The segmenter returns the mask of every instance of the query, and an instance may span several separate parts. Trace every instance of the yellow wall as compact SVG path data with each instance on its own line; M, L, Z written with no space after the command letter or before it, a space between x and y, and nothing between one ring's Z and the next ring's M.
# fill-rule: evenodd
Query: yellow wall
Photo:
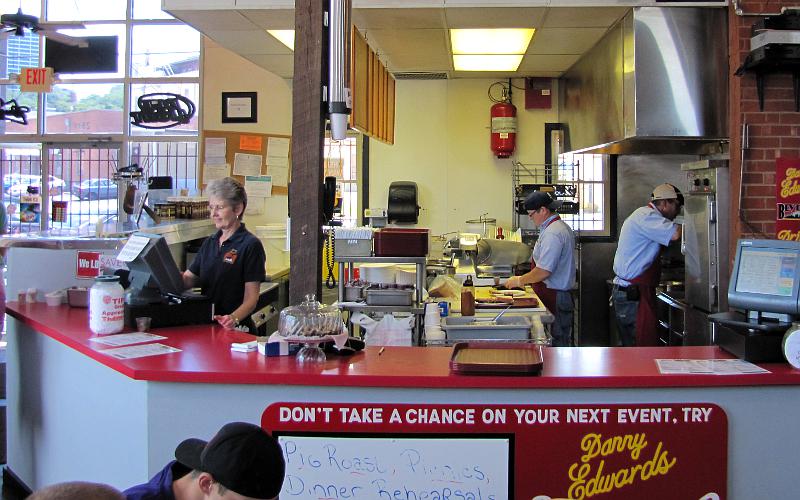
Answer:
M292 101L291 82L281 78L261 68L204 37L203 128L209 130L252 132L291 135ZM253 124L221 124L221 92L248 92L257 91L258 111L258 122ZM250 226L268 223L285 223L287 214L287 195L277 195L266 200L264 213L260 215L250 215L245 217L245 222Z
M399 80L396 87L397 98L395 144L390 146L374 140L370 142L370 207L386 209L389 183L400 180L417 182L419 189L420 227L429 227L434 235L465 229L465 221L487 213L508 231L512 224L512 194L511 161L516 160L526 164L544 163L544 122L558 122L555 99L551 110L524 110L524 90L514 88L513 101L517 108L518 128L516 153L509 159L496 159L490 149L490 108L492 104L487 95L488 88L496 79L455 79L426 81ZM291 84L206 39L204 61L204 128L216 130L256 131L263 133L291 134ZM258 91L258 124L224 124L220 122L222 91ZM248 224L285 221L287 196L277 196L268 200L266 215L247 217ZM515 87L523 87L523 80L513 80ZM494 87L492 95L499 96L499 87Z
M513 102L517 108L518 123L517 148L511 159L497 159L490 150L490 109L492 104L487 95L488 88L495 80L473 79L454 79L429 81L401 80L396 83L397 100L395 144L390 146L374 141L370 142L370 206L386 208L391 181L417 181L420 212L419 226L430 228L433 234L464 230L466 220L476 218L485 213L497 220L497 224L508 231L512 225L512 159L527 164L544 162L544 123L559 121L555 102L550 110L524 110L524 90L514 89ZM515 87L522 87L523 80L513 80ZM497 85L493 90L493 96L500 96Z

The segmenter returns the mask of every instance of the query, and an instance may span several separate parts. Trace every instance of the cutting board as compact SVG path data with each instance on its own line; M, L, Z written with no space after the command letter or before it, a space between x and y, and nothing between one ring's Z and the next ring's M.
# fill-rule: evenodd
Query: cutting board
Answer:
M509 302L498 302L488 303L480 302L481 299L487 299L493 296L492 292L497 290L492 287L475 287L476 309L503 309L509 306ZM540 303L539 299L529 286L527 287L524 294L513 298L512 308L541 308L544 312L544 308Z

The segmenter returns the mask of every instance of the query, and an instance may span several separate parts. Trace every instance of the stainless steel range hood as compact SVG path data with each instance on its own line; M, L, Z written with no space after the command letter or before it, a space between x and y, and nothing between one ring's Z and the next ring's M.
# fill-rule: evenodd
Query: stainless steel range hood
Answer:
M634 9L607 33L596 46L582 57L560 80L560 113L567 131L569 151L615 154L659 154L676 153L706 155L727 151L728 132L727 119L727 26L725 9L716 8L675 8L642 7Z

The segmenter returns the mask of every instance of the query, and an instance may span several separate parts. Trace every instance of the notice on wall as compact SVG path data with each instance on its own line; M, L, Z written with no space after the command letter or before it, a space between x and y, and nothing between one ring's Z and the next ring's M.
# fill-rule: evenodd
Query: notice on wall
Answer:
M781 240L800 241L800 158L792 158L782 157L776 159L776 238Z
M268 406L262 416L262 426L277 436L287 459L286 477L280 498L340 498L363 499L386 498L478 498L485 499L528 498L662 498L665 490L673 498L726 498L727 477L727 417L720 406L704 403L678 403L578 405L441 405L310 403L281 402Z
M233 172L235 175L248 176L257 176L261 174L261 167L263 156L261 155L248 154L244 153L235 153L234 160Z

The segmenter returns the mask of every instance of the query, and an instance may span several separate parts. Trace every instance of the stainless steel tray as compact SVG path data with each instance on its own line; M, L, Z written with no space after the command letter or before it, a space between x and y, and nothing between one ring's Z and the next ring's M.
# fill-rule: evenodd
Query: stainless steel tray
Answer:
M442 328L445 332L448 341L459 340L478 340L482 339L503 340L529 340L532 324L528 316L504 316L490 322L490 318L483 319L467 316L449 316L442 319Z
M413 288L401 289L394 288L388 289L379 289L367 288L365 291L366 301L367 305L390 305L407 306L412 305L415 291Z

